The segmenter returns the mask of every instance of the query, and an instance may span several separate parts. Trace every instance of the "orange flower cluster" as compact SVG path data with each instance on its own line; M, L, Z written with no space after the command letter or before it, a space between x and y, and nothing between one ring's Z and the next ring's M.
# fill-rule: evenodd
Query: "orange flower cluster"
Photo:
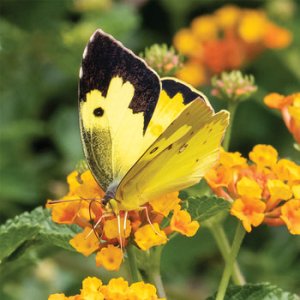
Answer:
M223 151L221 153L219 164L212 169L206 174L205 178L214 193L232 202L231 214L241 220L246 231L251 232L252 226L256 227L263 223L274 226L286 225L291 234L300 234L300 166L293 162L287 159L278 159L278 153L272 146L266 145L256 145L249 154L249 158L253 163L247 163L247 160L237 152L232 153Z
M267 48L276 49L285 48L290 44L292 37L290 32L278 26L271 22L263 11L250 9L242 9L232 5L227 5L208 15L199 16L192 21L190 28L184 28L177 32L174 38L174 44L177 50L188 57L187 63L177 74L178 78L188 82L194 86L198 86L207 81L212 75L225 70L239 69L244 65L255 58L260 53Z
M284 96L276 93L272 93L267 95L264 99L264 103L271 108L280 110L285 123L288 129L291 133L298 144L300 144L300 93L290 94L292 95Z
M130 285L122 277L113 279L111 279L107 285L104 285L101 280L95 277L88 277L83 280L82 285L82 289L80 290L80 294L73 296L66 296L62 293L53 294L48 297L48 300L163 300L163 298L158 298L155 286L148 284L144 283L143 281L134 283Z
M102 266L108 270L118 270L123 260L123 253L121 248L126 246L129 241L133 241L139 248L145 251L154 246L165 244L168 240L167 236L173 232L178 232L189 237L194 235L197 231L199 227L199 222L191 220L191 216L185 211L181 209L180 200L177 192L168 194L158 199L155 199L146 204L145 207L137 210L126 212L121 211L119 218L109 209L101 204L104 193L93 177L90 171L86 171L81 174L75 170L68 176L67 181L69 185L69 193L59 201L48 201L47 206L52 209L52 220L57 223L66 224L76 224L83 228L83 231L70 240L70 244L79 252L87 257L96 251L96 266ZM167 217L172 214L170 221Z

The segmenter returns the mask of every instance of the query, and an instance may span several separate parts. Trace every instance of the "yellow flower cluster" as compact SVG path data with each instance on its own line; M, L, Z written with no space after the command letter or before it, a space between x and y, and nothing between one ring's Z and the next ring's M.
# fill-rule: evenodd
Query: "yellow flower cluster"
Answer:
M290 32L278 26L271 22L263 11L251 9L242 9L233 5L227 5L215 11L213 14L200 16L193 20L190 27L182 29L175 34L174 41L174 45L179 52L187 56L188 60L186 64L177 74L179 78L195 86L198 86L205 82L213 74L226 70L239 69L254 58L266 48L272 48L277 49L286 47L290 44L292 37Z
M130 285L122 277L118 278L111 279L107 285L104 285L101 280L95 277L88 277L83 280L82 285L82 289L80 290L80 294L72 296L66 296L62 293L53 294L48 297L48 300L163 300L163 298L158 298L157 294L156 289L153 285L142 282L144 281L134 283Z
M86 171L81 174L75 170L68 176L67 181L69 185L69 191L67 195L60 200L56 201L49 200L47 206L51 208L52 212L52 220L57 223L66 224L76 224L83 228L83 231L79 233L70 240L70 244L79 252L87 257L96 251L96 265L101 266L109 270L118 270L123 260L123 253L121 247L126 247L129 241L133 242L141 249L146 251L154 246L165 244L169 240L167 236L173 232L178 232L183 235L191 237L196 233L199 227L199 222L191 220L191 216L185 211L181 209L180 200L177 192L168 194L158 199L154 199L145 205L145 208L127 212L121 211L119 222L116 215L106 209L101 203L104 193L94 179L90 171Z
M212 169L206 174L205 178L211 188L217 195L226 199L232 203L231 214L241 220L246 231L251 232L252 226L256 227L263 223L274 226L286 225L291 234L300 234L300 166L293 162L287 159L278 159L278 153L272 146L266 145L256 145L249 154L249 158L252 163L247 163L247 160L237 152L232 153L223 151L221 153L219 164Z
M288 129L291 133L298 144L300 144L300 92L285 96L275 93L268 94L264 99L264 102L268 107L279 110L281 113L284 121Z

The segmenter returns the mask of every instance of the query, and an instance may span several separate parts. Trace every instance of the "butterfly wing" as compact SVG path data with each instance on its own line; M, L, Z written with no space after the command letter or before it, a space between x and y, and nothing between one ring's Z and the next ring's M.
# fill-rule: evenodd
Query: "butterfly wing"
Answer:
M122 208L128 210L133 209L145 203L150 200L161 196L167 193L180 190L194 184L198 183L205 173L218 159L220 145L226 128L228 124L228 113L224 111L215 114L209 105L204 101L196 101L190 102L179 115L150 147L125 176L118 187L116 194L116 199L121 201Z
M184 83L177 79L173 78L163 78L161 81L162 85L162 89L156 106L154 112L148 125L146 129L145 136L145 140L150 139L151 143L149 145L157 139L170 124L173 120L177 118L180 113L184 110L187 104L197 99L205 102L209 107L210 105L205 96L200 92L196 90L192 87Z
M152 142L149 137L147 145L144 138L145 129L148 125L160 94L161 84L157 75L139 58L112 37L98 29L91 38L83 53L82 65L80 70L79 93L79 109L81 133L84 151L90 168L100 186L106 191L109 185L119 181L144 152Z

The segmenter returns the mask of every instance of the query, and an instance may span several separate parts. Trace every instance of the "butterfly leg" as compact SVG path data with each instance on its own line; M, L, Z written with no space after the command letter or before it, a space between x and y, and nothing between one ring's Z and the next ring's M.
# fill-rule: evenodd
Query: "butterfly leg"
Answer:
M148 208L145 206L139 208L142 210L145 210L146 218L148 222L155 234L160 235L158 236L166 238L164 237L166 236L164 236L159 232L157 231L153 225L153 224L150 219L148 211Z
M110 213L105 213L107 214L103 214L98 220L92 228L91 230L86 237L87 238L89 237L92 232L94 232L96 236L99 236L95 233L97 226L98 228L98 226L102 221L104 218L113 215Z
M124 233L124 237L125 237L126 229L127 229L127 225L128 211L125 211L124 216L123 229Z
M117 214L116 217L117 217L118 231L119 237L120 247L123 253L123 240L121 232L121 219L120 214Z

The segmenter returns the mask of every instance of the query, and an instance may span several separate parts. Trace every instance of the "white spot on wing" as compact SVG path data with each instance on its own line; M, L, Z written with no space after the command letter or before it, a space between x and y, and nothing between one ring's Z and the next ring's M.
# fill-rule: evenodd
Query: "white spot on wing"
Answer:
M79 74L79 78L82 78L83 72L82 67L80 67Z

